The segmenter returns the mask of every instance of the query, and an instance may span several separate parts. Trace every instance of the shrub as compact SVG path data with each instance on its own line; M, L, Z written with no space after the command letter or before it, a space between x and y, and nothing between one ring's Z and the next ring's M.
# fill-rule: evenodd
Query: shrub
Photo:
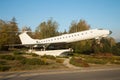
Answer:
M56 62L59 63L63 63L64 60L62 59L56 59Z
M83 67L89 67L89 64L85 61L80 58L76 58L72 57L70 61L70 63L76 66Z
M6 61L2 61L1 59L0 64L1 65L6 65Z
M112 64L120 64L120 61L111 61Z
M114 56L113 59L116 60L120 61L120 56Z
M13 52L14 55L18 55L27 54L25 52L17 51Z
M25 58L27 59L23 59L21 62L22 64L33 65L47 65L48 63L40 59L35 58L29 59Z
M15 58L15 60L22 60L26 59L26 57L18 55L14 56Z
M14 60L15 59L14 56L10 55L0 55L0 59L10 60Z
M89 63L98 64L106 64L107 62L107 60L102 59L98 59L93 58L89 59L87 59L85 60Z
M41 57L41 58L45 58L54 60L55 58L56 60L56 57L51 55L44 55L42 56Z
M0 66L0 71L8 71L11 67L10 66L6 66L2 65L4 66Z
M32 53L30 54L34 57L40 56L38 54Z

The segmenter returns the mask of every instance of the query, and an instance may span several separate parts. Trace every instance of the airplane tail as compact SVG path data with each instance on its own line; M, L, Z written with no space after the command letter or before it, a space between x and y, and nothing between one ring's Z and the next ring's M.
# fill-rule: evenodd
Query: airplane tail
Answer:
M19 35L21 41L23 45L32 44L36 43L35 42L35 40L30 37L27 33L28 32L24 32Z

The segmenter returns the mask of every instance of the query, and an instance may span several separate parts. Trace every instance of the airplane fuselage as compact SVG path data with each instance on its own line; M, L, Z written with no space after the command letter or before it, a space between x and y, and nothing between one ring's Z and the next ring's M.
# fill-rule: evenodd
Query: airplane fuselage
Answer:
M67 43L79 41L89 39L93 39L93 38L97 39L103 37L107 37L110 33L111 35L111 31L107 30L99 29L92 29L90 30L89 30L78 32L68 34L64 34L60 36L53 37L39 40L40 39L32 39L32 38L28 36L26 32L19 35L21 40L22 44L44 44L59 43Z
M36 46L41 45L43 46L43 49L40 51L35 51L31 49L29 50L30 54L31 52L34 53L38 54L39 55L46 55L59 56L63 54L63 53L67 53L73 51L71 48L67 49L59 50L47 50L46 52L46 47L43 45L55 43L55 44L57 43L61 43L59 44L64 43L69 43L83 40L94 39L94 38L97 39L104 37L106 37L110 34L112 33L112 32L108 30L98 29L92 29L90 30L89 30L78 32L67 34L62 34L64 35L49 38L41 39L42 40L37 39L33 39L26 33L28 32L24 32L19 35L20 39L22 43L22 45L31 46L36 47L34 46L38 47Z

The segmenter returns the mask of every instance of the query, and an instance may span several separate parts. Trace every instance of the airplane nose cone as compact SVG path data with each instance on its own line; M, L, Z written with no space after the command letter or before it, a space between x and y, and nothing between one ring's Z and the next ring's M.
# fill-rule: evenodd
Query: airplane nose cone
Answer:
M109 34L112 34L112 31L109 31Z

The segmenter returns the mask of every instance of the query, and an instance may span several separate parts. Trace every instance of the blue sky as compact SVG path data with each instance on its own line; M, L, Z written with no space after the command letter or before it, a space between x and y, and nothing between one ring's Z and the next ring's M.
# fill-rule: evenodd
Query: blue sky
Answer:
M78 21L81 19L84 19L91 27L92 28L100 28L112 30L113 34L111 36L120 41L120 0L0 0L0 19L7 21L11 20L14 16L16 18L19 28L26 26L31 27L32 31L34 31L39 24L44 21L46 21L52 17L54 21L56 21L59 25L59 31L64 31L65 29L68 30L70 25L73 20Z

